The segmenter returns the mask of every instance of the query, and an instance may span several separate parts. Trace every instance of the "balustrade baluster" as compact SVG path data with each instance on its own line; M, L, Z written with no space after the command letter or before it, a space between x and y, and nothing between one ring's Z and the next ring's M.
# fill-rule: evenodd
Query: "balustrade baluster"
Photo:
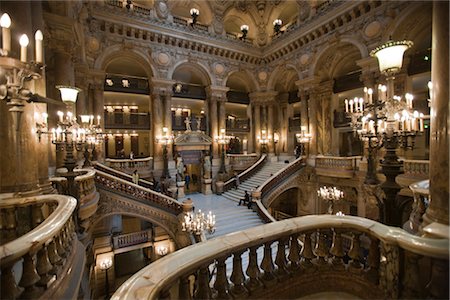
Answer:
M348 255L351 259L350 263L349 264L350 270L354 271L358 271L362 269L364 267L361 263L360 242L360 233L353 233L352 236L352 240L350 249L348 253Z
M62 245L64 250L68 255L71 251L71 240L68 231L67 225L66 223L64 227L63 227L61 232L62 236Z
M44 218L42 212L42 208L43 204L41 203L36 203L31 207L32 221L32 228L33 228L37 226L41 223L43 222Z
M190 285L189 276L184 276L180 278L179 291L179 298L188 300L192 299L191 293L190 290Z
M326 266L327 264L326 258L328 257L328 251L326 243L326 237L324 232L318 229L316 234L316 243L314 251L314 253L316 257L314 261L317 266L322 267Z
M2 267L1 272L1 298L4 299L15 299L19 298L19 295L23 292L23 288L19 287L16 283L14 275L12 269L15 263L16 262L12 262L1 266Z
M333 256L332 260L333 268L336 269L344 269L343 256L344 258L343 242L341 232L341 230L337 229L333 229L333 240L330 252Z
M55 236L56 248L58 255L64 260L63 265L67 256L67 254L62 244L61 237L61 231L59 234Z
M295 272L299 270L300 260L300 249L298 241L298 234L292 234L290 238L290 244L288 258L290 263L289 268L291 272Z
M229 293L229 283L227 277L225 260L226 260L228 256L227 256L217 259L217 269L216 280L214 284L214 288L218 291L218 298L221 299L227 299L231 298L230 294Z
M7 229L9 233L8 236L15 237L16 233L17 225L16 212L16 208L14 207L10 208L6 208L5 213L6 211L6 229Z
M194 298L199 299L211 299L212 295L211 290L209 284L209 271L208 266L203 266L205 267L201 267L198 271L197 278L197 288L195 292Z
M53 267L51 271L50 270L50 274L58 275L59 270L59 266L62 265L62 260L60 256L58 254L56 250L56 245L54 240L52 240L48 246L48 255L50 262L51 263Z
M18 285L24 288L24 292L21 294L21 298L26 299L36 298L42 293L43 289L36 286L40 279L40 276L38 275L33 257L31 253L28 253L23 256L23 271L21 279Z
M424 298L420 293L420 289L422 285L419 277L420 273L418 264L419 262L420 256L416 254L409 252L405 251L404 256L402 285L403 285L402 291L401 298L412 299Z
M49 274L52 268L52 264L51 264L48 256L47 245L44 244L42 248L38 251L37 256L37 272L40 276L40 280L37 285L44 286L45 288L49 287L47 285L54 275L53 276Z
M257 250L260 246L252 246L254 247L250 247L249 256L249 263L247 268L246 273L249 277L249 278L246 283L246 286L249 291L252 291L260 287L262 284L260 280L261 272L258 266L257 261Z
M379 244L379 240L374 237L371 237L371 241L370 246L368 258L368 265L369 267L366 273L366 278L367 276L368 280L374 284L378 284L379 280L379 275L380 255Z
M311 237L311 232L307 232L304 237L304 241L302 249L300 253L301 257L300 265L306 270L312 270L314 266L313 267L312 261L314 257L313 250L312 252Z
M275 283L274 267L272 255L272 251L271 246L272 242L266 242L264 245L264 254L263 259L261 263L261 268L264 272L261 278L265 286L273 286Z
M244 285L245 278L242 267L242 259L241 257L244 250L243 250L233 253L233 270L230 278L233 285L230 292L236 298L242 298L247 296L248 292Z
M275 263L277 266L277 276L280 277L284 276L288 274L287 267L286 250L287 238L281 238L278 240L277 255L276 253Z

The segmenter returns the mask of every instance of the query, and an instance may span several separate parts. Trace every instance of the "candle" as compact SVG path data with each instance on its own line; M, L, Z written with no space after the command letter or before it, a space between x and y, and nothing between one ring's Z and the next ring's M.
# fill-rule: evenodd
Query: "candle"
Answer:
M423 113L420 114L419 125L419 131L422 132L424 131L423 118L424 117Z
M42 63L43 61L43 45L42 47L43 39L43 35L41 31L39 30L37 30L35 34L35 59L36 63Z
M364 102L363 98L360 98L359 100L361 113L364 109L363 106L363 102Z
M369 104L372 104L372 99L373 91L370 87L368 90L369 100Z
M42 116L44 125L48 124L47 123L48 118L48 114L44 112L43 114L42 112Z
M365 86L363 90L364 92L364 102L367 102L368 100L368 96L367 91L368 93L368 88L366 87Z
M350 108L350 112L353 113L353 100L350 100L349 102Z
M59 122L62 123L63 121L63 112L62 111L58 111L57 114L59 117Z
M26 62L27 60L27 47L29 43L29 40L27 35L25 34L23 34L20 38L19 42L21 47L21 52L20 59L22 62Z
M11 37L10 30L11 20L8 14L6 13L5 13L1 16L0 21L0 25L2 28L2 49L8 52L11 50Z
M97 117L97 125L100 125L100 120L101 118L99 114Z
M92 114L90 117L90 125L93 125L93 121L94 117Z
M344 102L345 102L345 110L347 114L349 110L348 101L346 98Z

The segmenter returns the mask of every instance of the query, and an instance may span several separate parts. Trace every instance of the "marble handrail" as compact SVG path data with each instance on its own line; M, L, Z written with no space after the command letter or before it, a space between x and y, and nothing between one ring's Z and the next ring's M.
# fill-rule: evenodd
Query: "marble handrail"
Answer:
M161 208L173 214L177 215L183 212L183 204L176 200L170 197L139 185L109 174L99 170L96 170L95 181L97 185L101 185L104 189L114 191L112 192L122 194L147 204Z
M333 177L352 178L354 174L357 169L357 160L360 160L362 158L359 156L345 157L323 156L316 156L315 161L315 166L317 175L329 176Z
M447 239L433 239L420 237L409 234L397 227L390 227L372 220L352 216L312 215L280 221L229 234L181 249L151 264L135 274L118 289L111 299L174 299L170 294L178 289L177 298L191 299L188 276L196 274L198 283L196 292L197 298L213 298L213 288L218 292L218 299L230 294L240 298L247 298L245 291L252 291L252 298L258 293L258 283L272 282L272 289L264 289L263 292L279 291L276 285L281 286L285 284L285 280L276 280L293 276L304 280L306 276L311 276L312 269L318 275L329 272L340 273L339 278L358 276L358 284L366 283L377 288L378 296L397 299L399 282L402 279L403 296L418 289L416 282L419 278L418 272L409 272L405 278L406 267L398 265L398 258L395 253L403 253L409 258L418 256L429 259L433 262L442 261L448 263L449 248ZM370 240L367 257L364 264L361 255L362 238ZM225 260L233 254L233 276L226 273ZM429 288L436 288L439 278L435 277L445 273L444 269L438 274L431 275ZM242 267L242 254L249 255L249 264L245 276ZM256 250L264 246L264 256L262 262L258 267ZM344 233L350 233L350 249L345 250L343 246ZM208 268L212 264L218 273L211 279L216 281L210 283ZM278 248L274 265L271 248L275 242ZM411 259L409 267L420 267L416 259ZM345 254L351 259L347 263L343 259ZM302 238L303 246L299 245L298 238ZM327 238L331 240L330 231L333 243L327 243Z
M260 157L258 161L244 171L239 174L238 177L240 182L241 182L249 178L261 168L266 160L267 156L266 154L265 154ZM235 178L233 177L225 182L223 188L224 192L235 186Z
M68 256L73 257L73 250L77 241L75 233L75 227L72 216L77 204L77 200L71 196L57 195L52 194L26 198L13 198L0 201L0 210L6 221L6 231L15 231L22 222L27 222L28 219L20 218L19 210L31 208L31 221L35 227L30 231L0 247L0 256L2 291L2 298L8 299L13 298L36 298L42 295L64 275L70 265ZM22 268L18 285L15 280L13 269ZM67 261L67 266L63 263ZM46 287L45 291L41 287Z
M403 167L404 175L406 175L414 177L419 176L423 176L428 177L429 175L429 160L413 160L403 159Z
M255 152L251 154L227 154L227 156L229 160L229 164L232 166L233 170L243 170L247 168L253 164L258 160L258 156Z
M133 182L132 177L132 176L126 173L121 171L104 165L100 163L96 162L95 164L94 162L94 168L101 171L122 179L129 182ZM153 189L153 183L143 179L139 178L139 185L140 185L146 188Z

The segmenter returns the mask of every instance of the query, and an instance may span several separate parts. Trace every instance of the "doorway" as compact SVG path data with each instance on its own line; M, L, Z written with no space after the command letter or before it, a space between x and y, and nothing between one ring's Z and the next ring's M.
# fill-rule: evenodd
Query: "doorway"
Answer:
M192 193L201 192L201 165L199 164L187 164L186 167L185 176L189 176L189 186L186 181L185 185L185 193L187 194Z

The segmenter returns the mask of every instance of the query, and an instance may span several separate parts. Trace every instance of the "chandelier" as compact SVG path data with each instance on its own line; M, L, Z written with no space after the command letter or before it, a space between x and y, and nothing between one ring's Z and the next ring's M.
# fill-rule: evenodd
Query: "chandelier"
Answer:
M343 191L342 191L335 187L331 187L323 186L322 188L321 186L317 192L319 198L325 201L328 201L328 214L333 214L333 207L335 202L338 201L343 198L344 194Z
M184 220L182 223L182 231L188 232L197 235L202 235L203 231L207 230L209 234L213 234L215 231L215 214L214 216L210 210L206 216L200 209L197 213L189 212L184 216Z

